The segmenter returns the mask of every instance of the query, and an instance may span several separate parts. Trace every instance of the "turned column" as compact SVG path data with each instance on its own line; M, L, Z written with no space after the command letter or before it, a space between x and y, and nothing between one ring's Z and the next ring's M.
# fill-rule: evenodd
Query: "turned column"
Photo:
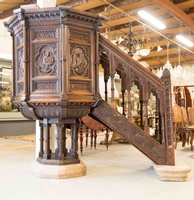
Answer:
M73 158L78 158L77 149L77 124L75 123L71 125L71 142L70 157Z
M46 130L45 149L43 156L44 159L50 159L51 157L50 141L50 126L52 126L48 123L48 119L44 119L43 122L44 126Z
M42 158L44 153L44 149L43 151L44 145L43 144L44 140L43 133L43 125L42 121L39 121L40 133L40 138L39 139L40 143L39 156L40 157Z
M63 123L59 123L58 125L57 123L57 147L55 152L56 156L59 160L63 160L64 158L67 154L66 143L65 138L66 140L66 137L64 129L64 125Z

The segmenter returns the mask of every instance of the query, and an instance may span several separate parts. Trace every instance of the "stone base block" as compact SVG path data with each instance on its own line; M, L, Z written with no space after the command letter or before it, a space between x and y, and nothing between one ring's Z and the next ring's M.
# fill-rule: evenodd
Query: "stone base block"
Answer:
M31 172L34 176L39 178L54 179L64 179L78 177L86 175L86 168L85 164L81 161L77 164L65 165L47 165L41 164L36 161L35 161L31 164L30 168Z
M159 179L159 180L166 181L182 182L187 180L188 174L190 171L191 170L189 166L184 163L184 162L178 159L176 159L175 164L175 166L161 165L159 165L153 164L154 169L156 172Z

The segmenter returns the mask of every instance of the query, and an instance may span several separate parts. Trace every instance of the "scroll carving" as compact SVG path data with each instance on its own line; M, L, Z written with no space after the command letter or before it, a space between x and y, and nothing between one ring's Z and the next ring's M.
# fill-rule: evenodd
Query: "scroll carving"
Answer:
M38 76L55 75L57 75L56 55L56 51L57 51L56 45L50 45L44 44L46 45L40 45L35 47L35 49L36 55L35 53L36 70L35 75Z
M88 50L85 46L85 50L83 47L79 46L75 46L71 51L71 62L70 64L71 76L77 76L88 77L89 73L89 63Z

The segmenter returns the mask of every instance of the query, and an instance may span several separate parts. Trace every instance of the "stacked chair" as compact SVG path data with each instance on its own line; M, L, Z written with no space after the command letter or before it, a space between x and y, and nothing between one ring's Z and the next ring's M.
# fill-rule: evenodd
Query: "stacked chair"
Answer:
M193 150L193 145L194 131L194 108L188 107L187 110L188 114L188 118L189 126L188 127L190 131L190 140L191 150Z
M175 143L175 147L176 149L178 140L182 140L182 147L184 147L186 143L191 145L191 150L193 150L193 146L194 128L194 108L188 107L186 110L186 108L182 106L180 108L180 106L176 104L172 107L173 111L173 130Z

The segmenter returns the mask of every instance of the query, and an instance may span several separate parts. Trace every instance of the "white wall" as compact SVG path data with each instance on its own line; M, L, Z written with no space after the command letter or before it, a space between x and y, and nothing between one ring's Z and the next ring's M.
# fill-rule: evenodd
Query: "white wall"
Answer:
M0 45L1 43L0 48L0 59L2 58L8 60L12 60L12 39L9 32L8 32L3 23L4 21L8 21L9 18L7 18L3 20L0 20Z

